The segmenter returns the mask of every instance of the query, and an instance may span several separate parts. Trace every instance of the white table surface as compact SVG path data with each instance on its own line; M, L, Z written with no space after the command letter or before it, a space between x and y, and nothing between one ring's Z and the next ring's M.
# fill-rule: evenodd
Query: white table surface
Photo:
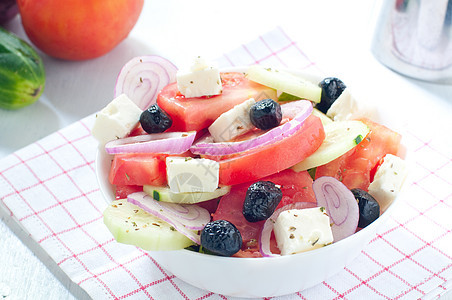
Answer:
M156 54L164 56L178 65L184 64L194 56L201 55L214 59L272 29L279 25L324 70L340 75L344 81L352 84L355 92L383 102L388 95L395 99L410 99L410 101L392 101L394 117L404 120L401 113L411 109L405 105L426 105L435 114L431 121L449 117L452 112L452 86L432 84L405 78L387 69L374 59L370 52L370 44L375 19L381 1L368 0L268 1L187 1L167 0L163 1L146 1L142 14L136 26L127 39L105 56L90 61L74 62L55 60L42 54L47 74L47 82L44 94L38 102L33 105L18 111L0 111L0 159L27 145L100 109L111 101L115 79L122 65L135 55ZM71 282L49 257L12 221L6 213L2 212L0 226L0 298L13 299L87 299L87 294ZM6 27L27 41L18 16ZM425 114L419 113L419 118L426 118Z

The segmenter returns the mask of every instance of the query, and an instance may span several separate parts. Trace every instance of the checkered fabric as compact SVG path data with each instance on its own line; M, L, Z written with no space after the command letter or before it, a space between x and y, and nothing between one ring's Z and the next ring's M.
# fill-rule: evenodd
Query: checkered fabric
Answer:
M0 204L54 260L68 276L94 299L236 299L202 290L185 283L159 266L150 253L133 247L116 243L102 222L102 212L107 205L100 192L96 179L94 163L98 143L89 134L95 118L91 115L0 160ZM452 147L442 140L420 132L408 124L400 130L404 137L412 170L406 191L388 222L378 232L357 258L338 274L312 288L290 295L272 299L416 299L421 298L434 299L452 285L452 212ZM218 62L223 67L261 63L267 65L316 70L316 66L305 54L296 42L290 39L280 27L221 57Z

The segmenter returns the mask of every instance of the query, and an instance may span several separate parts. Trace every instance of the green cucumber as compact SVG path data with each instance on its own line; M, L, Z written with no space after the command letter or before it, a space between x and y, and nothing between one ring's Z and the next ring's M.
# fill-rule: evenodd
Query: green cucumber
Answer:
M143 191L158 201L167 202L177 203L182 204L192 204L201 202L217 198L222 196L226 194L230 191L231 187L229 186L222 186L218 188L212 192L208 192L174 193L167 187L144 185L143 187Z
M113 201L105 210L103 214L104 223L111 233L117 242L136 246L148 251L155 251L178 250L194 244L189 238L175 230L173 226L153 215L148 213L137 206L128 202L124 199Z
M301 99L306 99L314 102L319 103L321 98L321 88L316 84L287 72L271 68L267 68L257 65L250 66L246 72L246 77L253 81L277 90L300 98Z
M34 49L28 44L13 34L0 27L0 108L9 109L18 109L29 105L33 103L40 97L43 92L45 84L45 70L42 60Z
M280 102L288 102L292 101L301 100L300 97L296 96L295 96L284 92L279 95L278 100Z
M313 108L313 110L312 114L315 116L319 117L323 125L324 126L334 121L331 119L325 114L319 110L315 108Z
M298 172L310 169L330 162L352 149L362 141L370 131L367 125L360 121L336 121L328 124L324 125L325 135L325 139L319 148L311 155L304 160L292 167L294 171Z

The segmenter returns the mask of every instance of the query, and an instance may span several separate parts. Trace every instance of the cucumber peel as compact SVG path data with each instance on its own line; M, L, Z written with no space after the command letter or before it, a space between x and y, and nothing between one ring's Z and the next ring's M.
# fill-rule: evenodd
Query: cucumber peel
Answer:
M202 192L180 193L175 193L170 190L169 187L154 186L148 185L143 185L143 191L158 201L174 203L183 204L192 204L201 202L206 201L220 197L226 194L230 191L231 187L229 186L222 186L218 188L212 192Z
M246 77L251 80L290 95L318 103L320 102L322 89L317 85L300 77L287 72L271 68L267 68L257 65L249 67L246 73Z
M284 92L278 97L278 101L282 102L286 102L300 100L300 97L295 96Z
M194 244L189 238L177 231L173 226L153 215L148 213L134 204L130 203L125 199L114 200L104 211L103 216L104 223L111 233L117 242L125 244L133 245L148 251L163 251L183 249Z
M328 163L344 154L356 146L366 137L370 130L367 125L360 121L356 121L336 121L324 125L325 135L325 139L319 148L311 155L304 160L292 167L294 171L298 172L310 169Z

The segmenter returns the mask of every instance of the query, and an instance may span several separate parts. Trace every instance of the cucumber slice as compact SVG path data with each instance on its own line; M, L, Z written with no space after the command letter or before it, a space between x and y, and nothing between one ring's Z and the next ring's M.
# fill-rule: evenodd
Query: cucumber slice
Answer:
M282 92L280 96L279 94L278 101L283 102L293 101L300 100L300 97L296 96L283 92Z
M179 250L194 244L189 238L175 230L174 227L157 217L148 213L137 206L128 202L124 199L113 201L105 210L103 214L103 219L105 224L110 231L117 242L136 246L148 251Z
M324 126L334 121L331 119L325 114L319 110L315 108L313 108L313 110L312 114L320 118L323 125Z
M145 185L143 187L143 191L158 201L175 203L184 204L192 204L201 202L217 198L222 196L226 194L230 191L231 187L229 186L222 186L218 188L212 192L201 192L179 193L175 193L171 191L169 187L165 187Z
M369 132L369 128L362 121L337 121L324 125L324 128L326 136L324 141L318 149L310 156L301 162L292 167L293 170L297 172L307 170L327 163L335 159L344 154L353 148L363 140Z
M258 65L254 65L249 67L246 73L246 77L251 80L266 86L294 96L300 97L300 99L306 99L317 103L320 102L322 89L316 84L287 72L270 68L266 68Z

